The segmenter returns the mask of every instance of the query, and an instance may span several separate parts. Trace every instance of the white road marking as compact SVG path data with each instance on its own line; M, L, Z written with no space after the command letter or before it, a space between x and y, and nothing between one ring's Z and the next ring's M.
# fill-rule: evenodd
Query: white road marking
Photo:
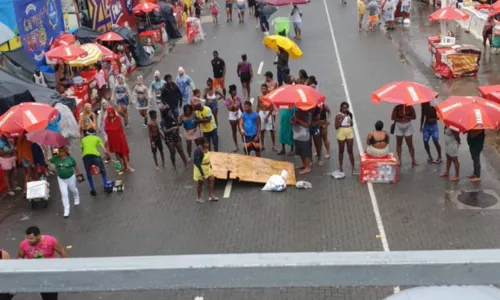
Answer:
M262 60L259 65L259 66L257 74L260 75L261 75L261 74L263 67L264 63Z
M333 27L326 0L323 0L331 36L332 41L342 82L346 99L351 109L351 112L355 115L346 80L346 78L341 59ZM374 190L372 183L367 183L367 185L371 201L372 207L380 237L383 249L386 252L390 252L390 248L388 242L385 229L381 215L377 199ZM357 124L355 116L353 119L353 127L357 145L359 153L364 153L363 145L359 134L359 130ZM394 288L394 294L400 291L399 285Z
M223 198L229 198L231 193L232 185L232 181L230 178L227 182L226 186L224 191Z

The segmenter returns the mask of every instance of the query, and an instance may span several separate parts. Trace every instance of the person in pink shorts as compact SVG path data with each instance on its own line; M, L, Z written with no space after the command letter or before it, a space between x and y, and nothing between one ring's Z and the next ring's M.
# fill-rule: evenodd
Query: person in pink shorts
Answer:
M55 253L57 252L61 258L67 258L68 256L61 244L52 236L48 235L42 235L39 228L35 226L31 226L26 229L25 238L20 244L17 256L18 259L51 259L56 258ZM58 300L58 293L41 293L41 298L44 300Z
M12 196L15 194L13 190L22 190L18 187L14 187L13 176L12 176L16 166L16 154L14 145L11 142L8 137L2 134L0 137L0 166L4 172L7 189L7 193Z

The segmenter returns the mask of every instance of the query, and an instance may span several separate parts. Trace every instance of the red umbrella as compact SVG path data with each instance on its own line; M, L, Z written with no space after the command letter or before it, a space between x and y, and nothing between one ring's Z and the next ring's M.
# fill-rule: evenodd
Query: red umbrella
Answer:
M50 47L50 49L53 49L59 46L66 46L73 45L76 41L76 37L72 34L64 32L57 36L53 42Z
M310 0L267 0L266 3L266 5L280 6L295 5L299 5L306 4L310 3Z
M309 110L315 107L319 104L325 101L325 96L315 89L311 87L304 85L285 85L274 90L266 95L262 99L264 104L269 105L272 103L276 108L291 108L295 106L302 110Z
M50 60L54 61L61 60L66 61L70 61L75 60L80 57L84 57L88 55L88 53L84 50L77 46L73 45L68 45L70 46L59 46L55 48L50 50L46 53L46 57Z
M123 37L118 34L114 32L108 32L104 34L103 34L96 38L96 40L105 41L122 41L124 40Z
M21 134L25 131L30 132L44 129L47 127L49 120L57 116L58 112L54 107L43 103L28 102L26 103L22 103L12 107L0 117L0 132L12 135L16 135Z
M469 16L468 14L458 9L451 7L445 7L447 8L442 8L437 10L431 14L429 16L429 20L434 21L443 21L462 20L466 20L470 17Z
M447 126L457 131L464 132L474 129L499 129L500 125L500 104L479 97L463 96L452 96L447 99L436 106L437 112L439 117L445 124Z
M409 106L422 103L431 101L438 96L438 93L419 83L407 81L400 81L386 84L371 94L371 99L376 105L382 101L396 104L402 104Z
M68 140L60 133L52 130L42 129L44 130L39 130L31 132L27 134L27 139L38 144L42 146L46 146L61 147L69 145Z
M158 5L153 3L142 3L137 5L132 9L132 10L134 14L147 13L149 13L153 11L154 10L159 12L161 9L162 8Z

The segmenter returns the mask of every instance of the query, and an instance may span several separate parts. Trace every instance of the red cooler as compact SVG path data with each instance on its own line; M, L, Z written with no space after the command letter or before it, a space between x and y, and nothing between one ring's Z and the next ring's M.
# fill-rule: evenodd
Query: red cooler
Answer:
M396 157L392 153L387 156L383 157L373 157L365 153L360 156L360 162L361 167L360 174L360 183L367 183L369 182L374 183L396 183L398 179L398 172L399 168L398 166Z

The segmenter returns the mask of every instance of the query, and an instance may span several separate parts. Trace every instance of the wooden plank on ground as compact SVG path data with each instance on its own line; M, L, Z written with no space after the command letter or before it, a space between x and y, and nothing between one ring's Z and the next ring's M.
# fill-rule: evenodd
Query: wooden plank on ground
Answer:
M276 174L280 174L283 169L287 170L288 174L287 185L295 185L296 181L294 165L292 163L284 161L280 161L264 158L259 158L254 156L250 156L238 154L218 152L211 152L211 164L213 173L215 178L224 180L229 179L237 179L245 182L266 183L270 176Z

